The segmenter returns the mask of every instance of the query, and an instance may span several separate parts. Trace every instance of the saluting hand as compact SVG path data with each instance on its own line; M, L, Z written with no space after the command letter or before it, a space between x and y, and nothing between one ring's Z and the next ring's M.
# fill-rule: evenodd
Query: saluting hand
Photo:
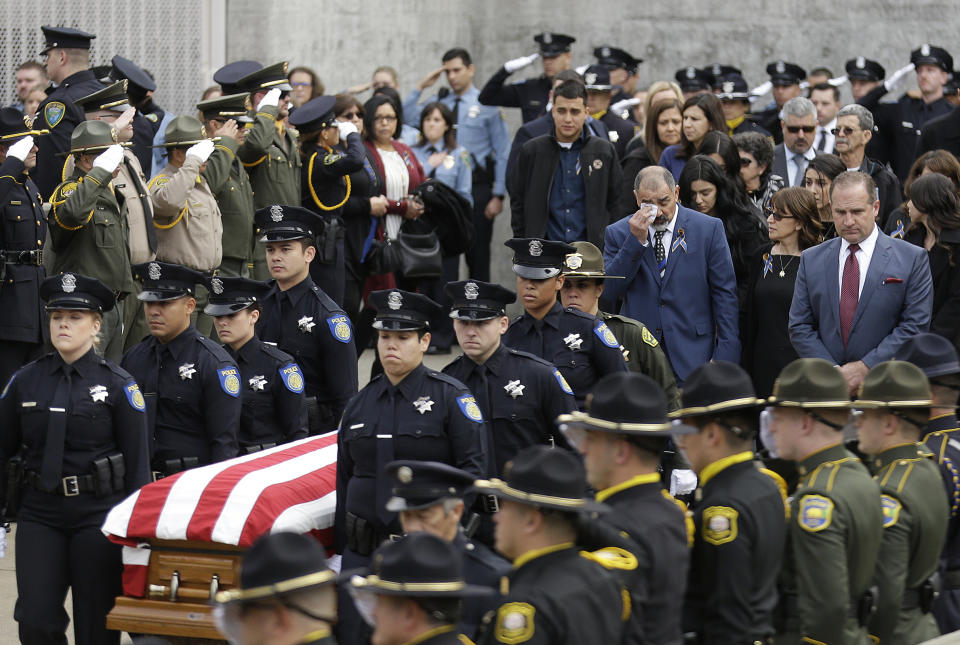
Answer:
M214 136L225 138L233 139L234 141L238 141L238 136L239 128L235 119L229 119L222 126L213 133Z
M440 67L423 77L417 84L418 91L422 91L436 83L441 74L444 72L444 68Z
M113 124L114 131L119 132L129 126L136 113L136 108L131 107L126 110L117 118Z

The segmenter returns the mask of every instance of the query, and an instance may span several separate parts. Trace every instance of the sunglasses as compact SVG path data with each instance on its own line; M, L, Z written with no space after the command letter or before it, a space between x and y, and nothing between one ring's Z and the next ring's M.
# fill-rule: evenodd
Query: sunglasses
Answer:
M295 88L306 87L312 87L312 83L310 82L290 82L290 85Z
M361 118L361 116L358 112L354 111L352 112L347 112L340 115L340 117L347 119L354 119Z
M748 158L742 157L740 159L740 163L741 167L746 167L752 164L753 160Z
M768 217L772 217L776 221L780 221L784 219L795 219L795 217L790 215L786 215L776 211L772 209L766 209L765 214Z
M817 126L786 126L787 131L792 134L796 134L802 131L807 134L811 134L815 132Z
M848 136L861 130L846 126L845 126L832 129L831 132L835 137L840 135L844 136Z

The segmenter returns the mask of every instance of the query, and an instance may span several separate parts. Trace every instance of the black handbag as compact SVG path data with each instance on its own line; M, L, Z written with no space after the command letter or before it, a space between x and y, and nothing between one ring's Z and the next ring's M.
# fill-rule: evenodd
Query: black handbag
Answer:
M396 239L386 241L381 248L381 272L398 272L406 278L416 279L425 278L438 278L442 273L442 260L439 240L434 232L419 234L401 232Z

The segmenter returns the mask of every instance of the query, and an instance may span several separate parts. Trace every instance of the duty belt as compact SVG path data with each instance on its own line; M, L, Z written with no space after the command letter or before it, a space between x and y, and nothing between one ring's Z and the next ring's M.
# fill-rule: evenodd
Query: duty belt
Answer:
M36 471L27 471L25 478L26 483L31 487L39 491L50 493L66 497L72 497L77 496L83 493L95 493L94 479L92 475L73 475L61 478L59 485L53 490L49 490L43 487L41 483L41 477Z
M5 250L0 252L5 263L11 264L42 266L43 262L43 251L39 249L33 250Z

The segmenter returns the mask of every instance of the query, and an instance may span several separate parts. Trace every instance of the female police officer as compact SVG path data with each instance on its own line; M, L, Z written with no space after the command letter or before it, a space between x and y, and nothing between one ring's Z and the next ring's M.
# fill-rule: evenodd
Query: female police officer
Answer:
M120 633L106 630L105 618L121 588L121 548L108 542L99 529L108 510L150 479L144 397L131 376L113 363L98 356L94 350L104 313L115 306L114 294L98 280L66 272L46 279L39 290L50 317L50 335L55 351L23 367L11 379L0 397L0 417L5 425L0 433L0 460L5 461L23 446L25 491L20 508L16 560L18 599L15 612L21 643L63 643L68 618L63 606L68 587L73 589L74 638L78 645L119 643Z
M441 307L426 296L399 290L384 290L371 293L370 300L377 312L374 327L379 332L377 347L384 371L350 400L343 413L338 441L336 531L336 551L343 554L342 567L348 569L368 564L370 554L390 535L403 533L396 514L385 509L391 495L392 481L384 466L397 459L419 460L445 463L474 474L485 472L486 432L483 416L474 397L460 381L423 366L423 357L430 343L429 320L440 313ZM339 628L342 636L363 628L347 596L342 596Z
M242 408L238 437L242 455L307 437L307 415L304 394L304 378L299 366L290 355L256 337L253 330L262 310L260 301L270 290L269 284L238 277L213 277L206 280L210 300L203 311L214 318L214 326L221 340L240 370Z

